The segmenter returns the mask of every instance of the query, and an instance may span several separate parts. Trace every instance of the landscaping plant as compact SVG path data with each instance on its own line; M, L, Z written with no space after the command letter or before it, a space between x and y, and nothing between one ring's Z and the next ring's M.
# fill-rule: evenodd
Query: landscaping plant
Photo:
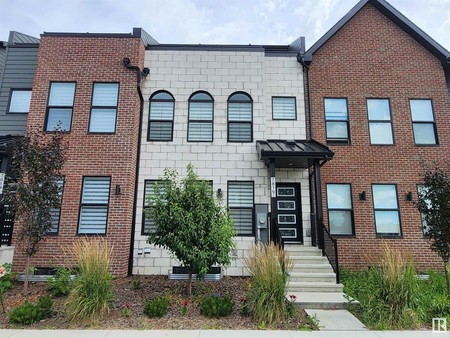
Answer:
M190 163L187 167L187 176L183 179L179 180L177 170L166 168L165 173L159 184L155 182L154 189L154 196L148 196L147 201L150 208L146 209L146 217L153 219L157 228L149 234L148 243L165 248L187 268L189 273L188 288L188 294L191 295L192 289L192 272L197 273L199 278L203 277L213 265L230 265L230 253L236 247L233 238L234 232L233 228L234 223L227 210L222 204L221 199L215 200L213 190L208 181L200 180Z
M436 252L442 258L444 265L444 271L446 278L447 291L450 295L450 283L448 271L448 265L450 258L450 172L434 162L432 166L424 164L423 184L420 189L418 202L416 205L420 212L426 225L424 233L431 240L430 245L431 249Z
M166 314L169 304L169 299L166 297L162 296L158 296L153 298L149 301L145 299L144 310L144 314L151 318L154 317L162 317Z
M15 215L16 219L20 220L20 226L17 230L17 248L26 256L25 271L24 294L28 295L28 285L30 269L30 259L39 251L39 245L46 237L53 225L52 218L52 210L61 208L60 187L57 182L62 179L61 170L65 161L62 131L56 131L49 136L41 132L27 131L18 149L14 152L11 173L7 177L5 188L5 203Z
M51 296L55 297L59 297L64 296L68 294L72 286L71 274L70 270L63 267L57 267L54 277L50 277L46 280L49 281L48 288L51 292Z
M139 274L137 277L132 280L131 287L133 290L137 290L141 288L141 277Z
M0 305L1 303L3 313L5 313L4 302L4 295L6 291L13 288L14 287L12 283L12 281L16 279L16 275L15 273L11 273L11 264L6 263L2 265L0 265Z
M124 317L128 317L129 315L130 304L128 302L124 304L124 308L123 313Z
M260 323L264 322L270 324L287 318L288 314L286 297L287 289L288 273L292 264L285 252L273 243L267 245L263 244L254 245L252 249L245 258L245 261L249 270L251 278L247 295L249 313Z
M47 296L39 299L38 303L35 305L31 304L28 300L25 300L25 304L22 306L18 306L8 313L8 317L11 323L16 323L20 324L29 325L34 323L42 319L49 317L53 303Z
M79 321L94 320L100 318L109 312L109 303L112 299L111 283L112 279L110 272L112 249L106 240L99 238L93 238L91 239L84 238L74 243L70 249L70 254L75 258L77 266L79 270L79 275L74 282L74 285L65 303L66 307L66 315L70 321Z
M209 295L203 298L200 302L200 313L205 316L211 318L218 318L227 316L233 311L234 303L231 298L227 295L222 296L219 294L212 294L214 295Z
M181 311L182 315L186 315L187 314L187 310L188 300L184 300L183 303L183 307L182 305Z

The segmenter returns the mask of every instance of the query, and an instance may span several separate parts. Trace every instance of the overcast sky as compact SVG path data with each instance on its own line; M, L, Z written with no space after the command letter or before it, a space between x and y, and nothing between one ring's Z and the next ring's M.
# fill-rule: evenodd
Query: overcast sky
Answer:
M72 32L114 32L127 33L132 31L132 27L142 27L160 43L212 43L235 44L288 44L301 35L306 37L307 48L311 45L353 7L359 0L125 0L0 0L0 10L2 14L0 21L0 40L7 40L9 31L14 30L38 37L43 31ZM450 0L389 0L390 3L449 51L450 49Z

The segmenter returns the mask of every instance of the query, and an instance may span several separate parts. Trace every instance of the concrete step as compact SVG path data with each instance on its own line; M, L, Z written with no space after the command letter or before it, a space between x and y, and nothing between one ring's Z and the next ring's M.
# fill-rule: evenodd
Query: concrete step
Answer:
M297 297L294 303L295 306L305 309L345 309L347 301L344 297L343 292L298 292L294 291L292 292L288 292L287 297L288 300L291 300L289 296L294 295ZM359 305L359 301L356 301L351 304Z
M331 282L288 282L288 293L297 291L300 292L310 292L314 293L321 292L343 292L343 284L338 284Z
M291 256L322 256L322 251L314 247L286 247L285 245L285 252L286 252Z
M292 282L326 282L335 283L336 281L336 277L335 273L331 272L321 273L323 272L291 272L289 280Z
M297 264L293 265L291 272L292 273L300 272L313 273L326 273L328 272L333 273L333 270L330 264L328 262L325 264Z
M289 255L290 258L294 264L294 265L299 264L329 264L329 262L327 258L323 256L311 256L293 255Z

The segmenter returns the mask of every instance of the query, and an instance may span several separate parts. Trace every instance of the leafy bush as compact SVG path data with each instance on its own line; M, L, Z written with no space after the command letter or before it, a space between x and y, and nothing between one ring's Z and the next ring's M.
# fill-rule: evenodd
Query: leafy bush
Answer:
M14 286L11 282L17 279L17 274L11 272L11 264L7 263L6 263L2 265L0 265L0 303L2 307L3 313L5 313L4 302L4 295L6 291L13 288Z
M144 314L151 318L154 317L162 317L166 314L169 304L169 299L166 297L161 296L163 297L156 297L152 298L150 302L147 300L145 300L144 309Z
M94 320L101 317L109 312L109 303L112 299L111 288L111 283L112 277L109 272L112 254L111 249L108 245L107 241L99 238L89 240L85 238L73 244L70 250L71 254L75 257L79 271L79 277L74 281L74 285L65 303L66 307L66 315L70 321L79 321Z
M288 315L286 296L287 273L292 263L283 250L271 243L270 245L255 245L245 260L251 276L251 281L247 295L249 312L256 319L258 323L266 322L268 324L285 319Z
M34 323L42 319L47 318L50 314L53 303L48 297L44 297L39 299L37 305L33 305L26 299L24 306L19 306L15 308L7 314L11 323L17 323L27 325Z
M203 298L200 302L200 313L205 316L211 318L215 317L216 318L224 317L229 315L232 311L234 306L234 302L232 300L228 295L222 296L218 294L214 294Z
M131 287L132 289L136 290L141 288L141 278L139 274L135 279L132 280Z
M63 267L57 267L54 277L50 277L47 279L49 283L48 288L51 292L51 296L55 297L59 297L67 295L72 287L71 274L70 270Z

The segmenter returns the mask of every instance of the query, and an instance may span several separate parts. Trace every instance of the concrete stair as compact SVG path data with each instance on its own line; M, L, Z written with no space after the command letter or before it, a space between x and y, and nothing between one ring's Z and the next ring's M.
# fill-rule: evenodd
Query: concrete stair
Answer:
M322 255L322 251L316 247L307 247L297 244L285 244L285 250L293 262L293 266L290 275L288 287L288 297L293 294L297 297L294 304L300 307L310 309L341 309L345 307L346 299L344 298L343 285L336 283L336 276L327 258Z

